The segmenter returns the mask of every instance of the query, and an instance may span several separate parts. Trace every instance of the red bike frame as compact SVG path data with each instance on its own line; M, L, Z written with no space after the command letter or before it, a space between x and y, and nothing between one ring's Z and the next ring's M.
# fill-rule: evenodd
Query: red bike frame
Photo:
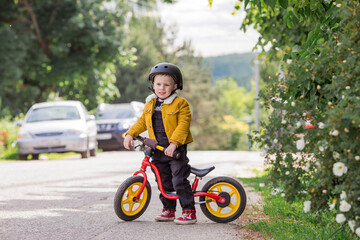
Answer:
M158 185L161 193L165 198L170 199L178 199L178 195L169 195L164 191L161 179L160 174L156 166L149 161L150 157L149 156L145 156L142 162L140 170L135 172L134 175L142 174L144 178L143 183L137 196L135 200L136 201L138 201L146 185L147 181L147 176L146 171L147 167L151 167L154 171L156 176ZM198 186L199 178L197 177L196 176L192 185L192 190L194 193L194 197L206 196L211 198L220 203L225 203L226 199L217 195L217 194L205 192L196 192L197 186Z

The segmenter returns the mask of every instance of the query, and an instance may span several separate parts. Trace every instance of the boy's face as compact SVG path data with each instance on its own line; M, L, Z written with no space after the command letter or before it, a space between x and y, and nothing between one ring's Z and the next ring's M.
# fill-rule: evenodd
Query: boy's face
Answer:
M159 74L154 77L153 86L155 93L160 99L165 99L168 97L169 97L173 90L177 89L177 85L171 76Z

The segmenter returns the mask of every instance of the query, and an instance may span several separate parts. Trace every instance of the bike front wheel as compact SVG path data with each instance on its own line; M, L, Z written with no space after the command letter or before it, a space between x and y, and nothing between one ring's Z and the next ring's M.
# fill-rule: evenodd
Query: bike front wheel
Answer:
M131 221L138 218L144 213L148 206L151 198L151 187L148 181L147 181L142 193L137 201L135 201L138 194L143 183L144 178L141 176L132 176L123 182L119 187L116 193L114 200L114 209L117 216L121 219L125 221Z
M202 211L206 217L215 222L221 223L225 223L233 221L239 217L243 212L245 208L246 204L246 194L244 189L240 183L236 180L232 178L228 177L217 177L207 182L202 189L202 192L214 193L226 199L225 203L220 203L209 197L205 196L200 196L200 202L207 202L200 205Z

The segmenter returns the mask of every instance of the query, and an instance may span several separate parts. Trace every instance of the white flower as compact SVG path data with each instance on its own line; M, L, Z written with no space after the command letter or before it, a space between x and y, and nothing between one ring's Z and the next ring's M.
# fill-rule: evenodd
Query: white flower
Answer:
M271 194L274 196L276 196L281 190L277 188L275 190L274 188Z
M359 161L360 160L360 156L355 156L355 160Z
M324 194L328 193L327 192L327 190L325 189L321 192Z
M349 222L348 220L348 224L352 232L354 232L355 225L355 221L354 220L350 220Z
M325 150L323 146L319 146L319 150L322 152L324 152L324 150Z
M287 59L287 64L291 64L292 62L292 60L291 59Z
M321 88L321 86L319 85L317 85L317 90L320 90Z
M358 227L355 231L355 232L359 238L360 236L360 227Z
M335 130L330 133L330 134L334 136L338 136L339 135L339 131L335 129Z
M340 207L339 208L341 212L347 212L351 209L351 205L347 202L344 200L343 199L340 203Z
M288 122L286 120L282 120L281 122L282 124L286 124Z
M334 151L333 154L333 158L336 159L340 159L340 154L338 152Z
M340 162L336 162L333 166L333 172L335 176L341 176L347 172L347 168L344 163Z
M296 127L299 128L301 127L301 122L299 121L296 123Z
M273 140L274 144L277 144L278 142L278 140L276 138Z
M347 134L348 133L350 132L348 128L344 128L344 130Z
M346 86L346 88L348 91L351 87L350 86Z
M318 126L320 129L324 129L325 128L325 124L321 122L319 122Z
M283 193L282 192L281 197L285 197L285 193Z
M264 187L266 185L264 183L260 183L259 186L260 187Z
M335 203L331 203L333 204L329 204L329 209L330 211L334 209L335 207Z
M342 191L340 195L341 200L345 200L346 198L346 192L344 191Z
M294 107L295 107L296 103L295 102L291 102L291 106Z
M296 143L296 145L297 149L301 151L302 150L304 149L305 145L305 143L303 139L299 139Z
M291 173L288 171L286 171L285 174L288 175Z
M303 211L306 213L310 211L311 207L311 201L305 201L304 204Z
M346 219L344 215L345 214L339 213L341 214L337 214L336 217L336 222L341 223L345 221L346 221Z

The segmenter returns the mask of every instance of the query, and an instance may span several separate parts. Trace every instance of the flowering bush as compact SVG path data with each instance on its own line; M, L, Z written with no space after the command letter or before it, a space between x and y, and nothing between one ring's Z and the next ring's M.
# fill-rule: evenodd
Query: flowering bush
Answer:
M341 1L316 0L300 1L244 1L252 7L246 9L247 14L243 24L244 30L246 25L253 24L262 35L258 45L273 44L268 56L276 51L282 53L282 72L260 95L263 106L271 111L267 124L263 123L261 130L254 139L267 149L265 157L270 166L270 178L273 184L282 187L283 196L290 201L297 197L304 199L304 211L325 210L333 210L337 212L335 220L340 223L347 223L352 231L360 237L360 98L360 5L358 1L347 0Z

